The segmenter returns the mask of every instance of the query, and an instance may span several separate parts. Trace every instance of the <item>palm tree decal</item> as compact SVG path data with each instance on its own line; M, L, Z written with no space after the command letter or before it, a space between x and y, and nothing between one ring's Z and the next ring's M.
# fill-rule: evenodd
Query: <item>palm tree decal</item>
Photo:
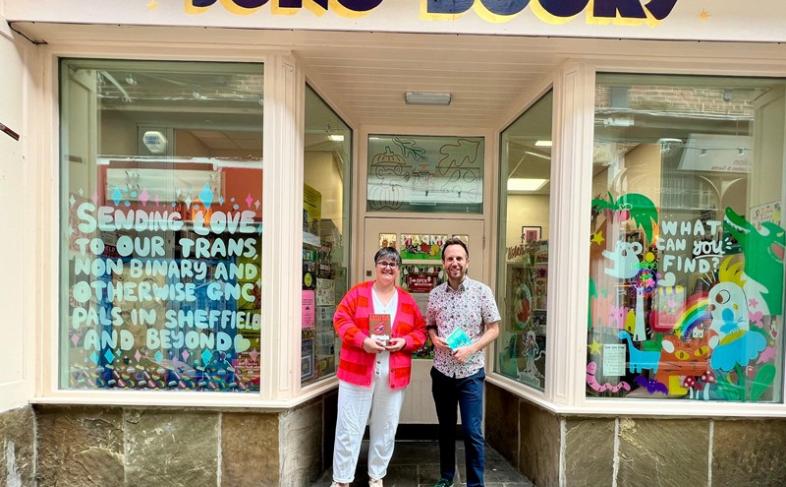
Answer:
M633 220L635 224L643 229L646 235L647 241L651 241L653 233L653 222L657 222L658 216L657 208L649 198L641 194L635 193L627 193L622 195L617 199L614 198L611 192L608 192L608 200L603 198L594 198L592 201L592 211L598 213L605 213L607 220L613 220L624 221L629 219Z

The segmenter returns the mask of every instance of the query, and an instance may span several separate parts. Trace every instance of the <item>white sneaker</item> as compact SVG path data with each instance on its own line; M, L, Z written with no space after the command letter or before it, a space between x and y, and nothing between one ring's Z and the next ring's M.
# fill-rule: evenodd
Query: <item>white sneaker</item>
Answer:
M369 479L369 484L368 482L369 487L383 487L383 480L381 479Z

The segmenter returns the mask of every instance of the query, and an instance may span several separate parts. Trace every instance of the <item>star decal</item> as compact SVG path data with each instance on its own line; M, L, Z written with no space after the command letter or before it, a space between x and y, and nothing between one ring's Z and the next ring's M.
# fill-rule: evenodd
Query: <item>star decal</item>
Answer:
M599 245L604 244L602 243L606 240L603 236L601 231L597 231L599 232L594 233L592 238L591 241L596 244Z
M593 341L589 346L588 344L588 346L590 350L590 354L593 355L598 355L601 353L602 345L598 341L594 340Z
M706 9L702 9L698 15L700 21L706 22L710 19L711 15Z

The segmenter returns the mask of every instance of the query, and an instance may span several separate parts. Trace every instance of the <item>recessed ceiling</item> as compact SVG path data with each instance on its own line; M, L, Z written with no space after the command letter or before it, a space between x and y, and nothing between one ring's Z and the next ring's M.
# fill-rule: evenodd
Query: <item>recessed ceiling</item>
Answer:
M683 64L694 67L701 63L721 63L732 57L743 58L752 66L757 62L771 67L774 59L782 59L783 49L774 45L723 44L722 48L710 49L721 44L685 42L549 38L478 35L268 30L57 24L15 23L14 28L31 38L59 45L106 45L116 43L132 43L140 46L135 56L143 59L148 50L158 56L169 44L191 60L205 55L215 59L216 51L205 52L213 47L221 47L226 55L262 52L266 49L291 52L302 62L310 83L330 100L353 127L370 126L499 129L524 101L524 95L545 86L549 75L568 60L604 60L657 63L657 59L672 59L679 52ZM405 91L451 92L453 98L450 106L416 106L404 104Z
M503 114L511 108L511 102L555 70L566 58L566 54L543 48L535 39L453 35L285 31L267 31L115 26L20 23L14 26L31 37L51 43L137 41L141 38L165 46L168 41L183 46L190 41L196 46L222 42L290 50L302 62L309 81L320 93L325 94L354 125L440 127L471 128L480 130L496 128ZM403 97L406 91L450 92L453 101L447 106L406 105Z
M501 115L509 109L511 100L519 97L526 88L539 81L556 68L560 60L549 54L486 48L469 39L451 36L405 36L385 35L390 42L344 46L339 49L331 47L302 47L295 52L303 62L310 77L315 80L323 91L333 94L333 98L350 117L366 125L390 126L432 126L486 128L497 124ZM405 104L404 95L406 91L449 92L453 99L448 106L415 106ZM410 37L421 37L420 42L412 43Z

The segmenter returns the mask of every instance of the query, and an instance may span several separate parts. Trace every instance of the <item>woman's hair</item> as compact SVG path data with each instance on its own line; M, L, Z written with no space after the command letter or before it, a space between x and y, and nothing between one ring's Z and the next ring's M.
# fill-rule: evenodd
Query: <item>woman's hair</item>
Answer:
M462 247L465 251L466 256L468 260L469 254L468 247L464 241L457 237L451 237L444 242L441 253L441 259L444 261L445 252L448 247L452 245L458 245Z
M382 247L375 253L374 258L374 262L375 266L381 259L388 258L395 261L400 268L402 262L400 255L396 248L392 247Z

